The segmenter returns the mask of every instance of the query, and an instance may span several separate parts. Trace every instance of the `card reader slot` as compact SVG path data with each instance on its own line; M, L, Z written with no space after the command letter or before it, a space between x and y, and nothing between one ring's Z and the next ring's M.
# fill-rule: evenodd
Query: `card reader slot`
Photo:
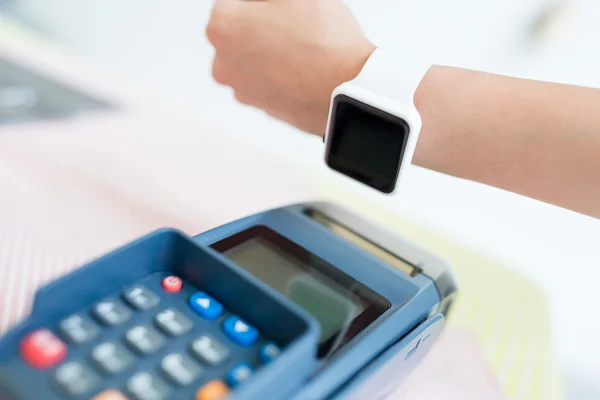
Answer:
M363 250L384 262L389 264L408 275L414 277L422 272L420 268L413 264L385 249L376 243L323 213L313 208L306 208L303 213L313 220L313 221L326 228L338 236L348 241Z

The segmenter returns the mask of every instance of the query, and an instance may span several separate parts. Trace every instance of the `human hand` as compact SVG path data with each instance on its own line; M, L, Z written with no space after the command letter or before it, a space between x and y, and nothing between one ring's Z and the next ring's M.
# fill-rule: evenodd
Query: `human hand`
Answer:
M245 104L262 109L275 118L282 120L310 133L324 135L332 91L343 82L353 79L360 71L375 47L366 37L350 10L340 0L272 0L254 1L232 0L216 0L206 32L208 38L215 48L216 54L213 64L213 76L216 81L233 89L237 100Z

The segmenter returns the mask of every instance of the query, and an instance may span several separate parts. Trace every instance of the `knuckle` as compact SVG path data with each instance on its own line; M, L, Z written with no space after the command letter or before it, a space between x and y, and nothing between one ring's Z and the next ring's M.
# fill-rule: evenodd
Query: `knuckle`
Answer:
M254 105L254 102L253 102L251 97L244 93L238 90L234 91L234 96L236 100L237 101L242 104L252 106L250 105Z
M205 30L205 34L207 38L211 44L216 47L224 41L222 40L224 33L222 27L218 20L211 19L207 25Z
M212 11L210 19L205 29L205 33L209 41L215 45L221 44L226 42L227 37L231 32L230 26L235 26L234 16L231 10L231 7L228 2L223 2L217 1Z
M238 91L234 91L234 98L240 103L244 104L248 104L248 102L247 97L240 92Z
M213 60L212 73L213 79L218 83L223 85L227 85L229 80L228 78L229 74L227 73L227 69L225 68L223 63L221 62L219 58L215 58L214 62Z

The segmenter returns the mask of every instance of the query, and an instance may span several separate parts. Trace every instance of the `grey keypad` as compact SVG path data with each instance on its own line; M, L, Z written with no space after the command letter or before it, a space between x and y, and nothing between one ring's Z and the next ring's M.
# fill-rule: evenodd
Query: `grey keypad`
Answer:
M62 398L75 400L93 397L98 392L103 390L105 385L117 385L130 400L174 400L185 391L201 387L210 379L223 380L232 390L240 383L251 378L253 365L244 362L225 368L232 359L239 361L231 342L216 333L191 333L196 329L203 329L205 321L199 321L183 296L178 303L171 300L174 296L158 289L148 289L161 287L153 283L136 284L93 305L90 311L74 314L59 322L57 329L66 342L77 347L77 351L69 352L69 356L65 362L49 372L53 387ZM260 363L266 364L265 359L273 359L279 349L273 344L273 349L264 345L255 351ZM159 308L162 302L170 304Z
M174 337L182 335L190 331L193 325L192 321L190 320L181 313L174 309L170 308L163 311L156 315L155 320L156 325L164 332L169 335Z
M82 315L73 315L60 322L58 328L63 337L68 341L74 344L80 344L91 341L97 337L99 333L99 329L97 325L87 317Z
M93 348L91 353L91 357L95 364L106 374L116 374L125 370L131 366L134 360L133 355L120 344L112 342L105 342Z
M122 324L129 320L131 318L132 312L124 305L119 302L112 300L105 300L95 305L92 310L93 315L102 323L108 326L114 326Z
M147 310L152 308L158 305L160 301L159 297L153 292L148 289L144 286L140 285L137 285L128 289L123 292L123 296L126 301L135 308L141 311Z
M54 379L57 385L67 394L71 396L78 396L86 394L95 389L100 382L100 377L88 367L78 362L70 361L58 367L54 374Z
M147 355L155 353L165 345L165 340L162 335L150 326L139 325L126 332L125 339L128 345L138 353L142 355Z
M180 353L171 353L163 358L160 364L160 367L164 374L174 383L183 386L191 385L201 374L201 367L187 355Z
M229 358L230 352L228 348L208 335L203 335L193 341L191 347L192 352L200 361L209 366L216 366L224 362Z
M163 400L168 398L171 393L167 384L159 378L156 374L148 372L139 372L127 381L126 388L130 395L136 400Z

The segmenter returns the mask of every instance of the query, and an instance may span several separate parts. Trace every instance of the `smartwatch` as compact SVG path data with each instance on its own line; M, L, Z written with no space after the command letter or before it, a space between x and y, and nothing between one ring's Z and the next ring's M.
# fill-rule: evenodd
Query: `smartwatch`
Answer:
M410 166L421 127L421 118L414 104L414 94L431 65L402 51L392 49L378 48L373 52L356 78L337 87L332 94L325 138L325 160L328 167L352 179L388 195L396 193L401 174Z

